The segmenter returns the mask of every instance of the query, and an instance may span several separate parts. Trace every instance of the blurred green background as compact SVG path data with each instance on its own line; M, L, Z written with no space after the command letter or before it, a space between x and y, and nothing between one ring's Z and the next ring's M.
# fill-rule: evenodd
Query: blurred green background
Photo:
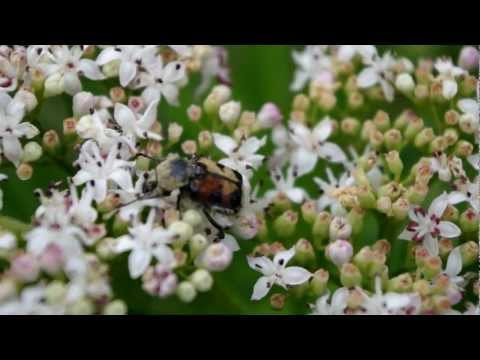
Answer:
M215 283L213 291L199 295L194 304L185 305L180 303L175 299L159 300L146 295L140 288L139 282L129 279L126 263L126 255L116 259L112 264L113 280L115 295L127 301L131 314L190 314L268 314L277 312L270 309L267 298L258 303L251 303L249 299L258 274L248 269L245 258L246 251L253 245L247 244L235 257L234 262L228 271L215 275ZM292 79L294 67L291 57L291 51L295 48L301 49L303 46L229 45L228 50L233 86L233 97L241 102L245 110L257 111L266 102L272 101L280 107L285 116L288 112L293 95L289 90L289 85ZM22 182L17 179L13 168L4 161L0 167L0 172L8 175L10 179L0 184L4 192L5 205L1 214L29 222L34 211L38 204L32 194L35 188L45 188L50 182L64 179L72 175L70 166L55 156L51 156L36 164L34 175L30 181ZM63 95L43 101L37 116L43 130L54 129L61 133L63 119L72 116L71 107L72 100L67 96ZM380 51L391 50L400 55L409 57L413 60L422 57L431 58L442 55L457 59L461 46L434 46L430 45L408 46L379 46ZM194 77L187 88L181 92L181 104L179 108L170 107L163 101L160 106L159 117L163 125L171 121L187 124L185 115L186 107L193 102L193 90L198 80ZM84 80L84 89L98 93L107 94L110 87L117 85L116 81L109 81L99 84ZM305 304L299 304L293 299L289 300L283 313L306 313ZM377 222L370 222L365 236L365 243L376 240L379 231ZM184 139L199 132L193 126L185 128Z

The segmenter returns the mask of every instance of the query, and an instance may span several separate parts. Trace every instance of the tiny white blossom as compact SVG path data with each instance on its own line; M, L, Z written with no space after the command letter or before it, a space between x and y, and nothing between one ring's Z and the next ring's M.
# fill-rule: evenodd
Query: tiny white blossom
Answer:
M342 215L346 215L346 211L340 203L336 197L332 196L332 192L340 188L352 186L355 182L353 176L351 176L350 172L344 172L337 180L330 168L326 169L328 180L328 182L321 179L322 178L315 177L314 180L319 187L322 192L322 194L317 202L317 208L320 212L330 207L332 214L339 216Z
M310 305L313 311L310 315L344 315L347 307L347 301L349 294L349 290L343 287L336 290L331 297L331 301L329 303L330 295L329 291L328 293L318 299L314 305Z
M351 61L354 57L358 55L365 59L365 58L370 59L377 54L377 48L373 45L341 45L338 50L337 55L338 59L343 62L347 62Z
M395 58L388 52L381 57L376 55L370 58L364 58L364 63L368 66L362 70L358 76L357 81L357 85L361 88L369 88L379 83L381 87L386 100L392 102L394 98L394 88L392 84L395 81L392 69L395 63Z
M297 68L295 72L295 76L290 88L293 91L298 91L305 87L305 86L309 80L313 80L323 72L321 71L329 71L332 65L329 57L325 55L326 45L309 45L301 52L297 51L293 51L293 59Z
M286 267L287 263L292 259L295 254L295 249L291 248L290 250L280 252L274 257L273 261L266 257L248 257L247 260L250 267L254 270L260 272L263 276L259 278L255 285L251 299L254 300L259 300L265 297L275 283L287 290L289 286L294 286L303 284L311 278L312 274L304 268L295 266L290 267Z
M278 169L272 170L272 180L275 186L274 190L270 190L265 194L265 198L271 201L277 194L281 193L285 195L293 202L299 204L305 200L308 196L304 189L295 186L295 182L299 175L296 166L290 165L287 170L286 176Z
M435 69L438 71L440 79L442 80L442 88L443 96L447 99L452 99L457 94L458 90L458 85L456 81L456 77L463 75L467 73L464 69L454 66L451 60L447 59L438 59L435 64Z

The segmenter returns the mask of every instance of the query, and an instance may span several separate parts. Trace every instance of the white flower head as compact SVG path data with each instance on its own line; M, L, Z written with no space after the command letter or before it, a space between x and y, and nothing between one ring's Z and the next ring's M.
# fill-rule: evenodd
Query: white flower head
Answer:
M327 71L331 70L332 63L329 57L325 55L326 45L309 45L301 52L293 51L293 59L297 68L295 72L295 76L290 88L293 91L298 91L305 87L305 86L309 80L314 80L323 71Z
M271 201L276 195L280 193L285 195L293 202L299 204L303 202L308 196L308 195L304 189L295 186L295 182L299 176L298 169L295 165L290 165L287 169L286 176L278 169L274 169L271 171L272 175L272 180L275 186L275 190L270 190L265 194L265 198Z
M314 305L311 305L312 311L311 315L344 315L347 307L347 301L349 294L349 290L346 288L340 288L335 291L331 297L331 301L329 303L330 296L329 292L323 296L318 299Z
M362 70L358 76L357 81L357 85L361 88L369 88L375 85L380 84L381 87L386 100L392 102L394 98L394 88L392 84L395 80L392 68L395 64L395 60L391 54L388 52L381 57L376 55L371 58L364 58L364 63L368 66Z
M265 297L273 286L275 284L286 289L289 287L303 284L311 278L312 274L304 268L295 266L285 267L295 254L295 249L291 248L290 250L278 252L272 260L266 257L248 257L247 260L250 267L254 270L260 272L263 276L259 278L254 286L252 297L252 300L259 300Z
M456 81L456 77L463 75L467 73L464 69L454 66L451 60L447 59L438 59L435 64L435 69L438 71L440 79L442 80L442 88L443 95L446 99L450 99L454 98L458 91L458 85Z

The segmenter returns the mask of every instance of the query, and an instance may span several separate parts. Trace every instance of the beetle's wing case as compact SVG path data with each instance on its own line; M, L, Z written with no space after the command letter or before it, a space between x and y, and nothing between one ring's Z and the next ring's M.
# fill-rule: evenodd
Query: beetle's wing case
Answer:
M188 184L190 176L190 166L189 162L181 158L177 155L172 155L172 154L167 157L167 159L159 164L156 169L157 174L159 182L159 186L163 189L170 191L180 188Z
M209 173L214 174L220 175L230 180L234 183L238 183L239 179L234 170L230 169L229 167L223 166L210 159L206 158L200 158L197 162L204 165Z

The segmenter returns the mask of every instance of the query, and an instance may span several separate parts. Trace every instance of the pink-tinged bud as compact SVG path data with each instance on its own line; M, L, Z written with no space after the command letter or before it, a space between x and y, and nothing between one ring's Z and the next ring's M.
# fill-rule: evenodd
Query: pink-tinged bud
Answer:
M54 130L49 130L44 133L43 138L43 145L46 150L52 152L56 150L60 144L60 140L58 135L56 131Z
M273 294L270 298L270 303L271 307L275 310L281 310L284 308L285 304L286 296L285 294L277 293L275 294Z
M195 141L191 140L187 140L182 143L181 146L183 153L187 155L193 155L197 153L197 145Z
M310 282L310 289L313 294L314 295L318 297L324 294L327 289L328 282L329 278L329 272L323 269L319 269L314 273Z
M24 282L31 282L37 279L40 269L39 265L37 261L33 255L26 253L18 255L12 260L10 271L11 275L17 279Z
M343 240L337 240L334 242L329 244L326 249L325 254L327 258L333 262L336 266L340 268L346 263L350 261L353 255L353 248L349 241Z
M266 103L261 109L257 116L259 124L262 128L271 128L278 125L282 123L283 117L279 109L274 103Z
M310 100L307 96L303 94L296 95L293 101L293 110L301 111L304 112L308 111L308 110L310 106Z
M259 230L260 224L256 214L248 214L239 216L233 228L233 232L239 237L245 240L253 239L257 234Z
M315 222L316 216L317 214L315 201L310 200L305 202L304 202L301 208L302 216L305 222L311 225Z
M384 111L380 110L374 115L373 122L378 130L384 132L390 128L391 127L391 123L390 119L389 114Z
M425 263L426 260L429 256L428 250L424 247L423 246L419 246L414 249L415 253L414 254L415 258L415 262L418 268L419 267L423 267Z
M449 286L446 291L446 295L449 301L452 306L456 305L462 301L463 297L463 293L455 286Z
M467 210L463 212L460 216L459 225L463 232L470 233L478 232L479 226L479 215L472 208L468 208Z
M133 96L128 99L128 106L133 112L138 113L142 111L145 107L145 103L143 99L141 97L137 96Z
M64 257L62 249L58 245L50 244L46 248L39 258L39 263L41 268L46 272L53 275L57 273L62 268L64 261Z
M330 224L329 229L329 235L330 241L334 241L338 239L349 239L352 233L352 227L348 221L348 220L342 217L335 217Z
M462 259L463 266L465 267L469 266L478 261L479 251L479 247L478 243L473 241L469 241L469 242L462 244L460 248Z
M387 290L392 292L401 293L407 293L411 292L413 284L413 280L410 274L406 273L393 278L388 281Z
M233 255L232 250L223 243L216 243L208 246L203 254L199 260L200 265L206 268L207 270L215 272L220 272L226 269L230 264L232 260Z
M77 120L73 117L69 118L64 119L63 124L63 134L66 136L75 136L77 133Z
M474 148L474 146L469 142L465 140L459 140L456 145L454 150L454 154L459 157L464 158L466 158L473 154Z
M160 264L153 267L149 267L142 277L142 288L148 293L154 296L158 296L160 298L166 298L173 294L176 290L178 281L175 273L174 273L166 266Z
M311 265L315 260L315 252L313 246L310 241L309 241L305 239L299 239L295 245L295 259L300 265L305 266Z
M421 267L421 271L424 276L427 280L432 279L441 272L442 268L442 262L440 257L434 256L429 256L425 259L422 269Z
M448 255L453 249L454 248L453 241L450 239L441 239L437 242L439 242L439 252L440 256L442 259L446 259Z
M168 139L170 144L174 144L177 143L182 135L183 131L183 127L177 123L170 123L168 129Z
M292 236L295 231L298 220L298 215L295 211L287 210L275 220L274 224L274 228L278 236L284 237L288 237Z
M449 311L450 310L452 305L449 300L450 299L446 296L436 295L432 297L434 309L436 314L442 314Z
M202 116L202 108L196 105L190 105L188 109L187 108L187 113L188 117L191 121L195 123L199 122Z
M460 53L458 62L459 66L468 71L474 70L478 68L480 59L479 52L476 47L468 46L463 48L462 47L461 53Z
M90 114L94 111L95 107L95 97L92 93L86 92L80 92L73 96L73 113L74 117L79 118L84 115Z

